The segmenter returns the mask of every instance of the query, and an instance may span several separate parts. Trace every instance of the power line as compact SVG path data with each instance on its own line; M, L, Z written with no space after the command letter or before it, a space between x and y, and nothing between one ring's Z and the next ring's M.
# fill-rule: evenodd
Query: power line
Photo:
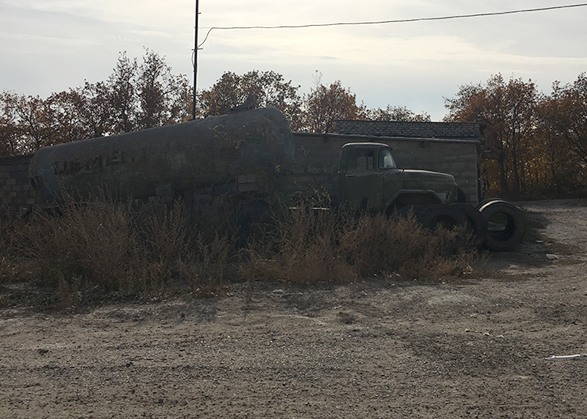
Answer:
M204 45L213 30L242 30L265 29L299 29L321 27L346 26L373 25L430 21L450 20L468 18L497 16L515 14L573 8L575 8L587 6L587 3L576 4L535 8L514 10L508 11L454 15L446 16L403 19L374 21L346 22L323 23L313 24L291 25L265 26L238 26L216 27L210 27L203 42L198 47L198 48Z

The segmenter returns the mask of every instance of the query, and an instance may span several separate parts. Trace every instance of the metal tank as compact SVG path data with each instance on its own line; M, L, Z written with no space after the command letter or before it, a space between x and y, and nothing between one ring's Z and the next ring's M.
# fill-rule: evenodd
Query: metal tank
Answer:
M34 154L30 166L30 182L42 201L51 202L66 192L79 199L85 199L92 193L105 189L119 196L142 200L161 195L174 196L188 191L205 189L210 194L250 192L270 193L276 185L278 176L293 160L294 149L291 131L284 115L274 107L249 111L232 112L227 115L134 132L42 148Z

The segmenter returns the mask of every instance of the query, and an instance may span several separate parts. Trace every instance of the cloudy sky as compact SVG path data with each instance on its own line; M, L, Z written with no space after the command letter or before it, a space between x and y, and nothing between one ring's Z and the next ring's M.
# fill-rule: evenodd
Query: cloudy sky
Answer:
M354 26L341 26L301 29L213 30L198 56L198 87L208 88L226 71L242 73L252 70L274 70L301 87L299 93L308 93L320 73L324 84L339 80L356 94L359 101L370 107L405 106L416 112L428 112L435 121L445 116L444 97L454 97L460 85L484 82L493 74L533 80L546 94L555 79L565 83L574 81L580 73L587 71L587 6L530 13L448 20ZM194 0L0 0L0 90L45 97L54 92L106 79L115 65L120 52L126 51L128 56L142 58L146 47L164 56L174 73L193 74L191 59L194 40ZM200 0L200 43L210 27L292 25L409 19L496 12L577 4L582 2L570 0L293 0Z

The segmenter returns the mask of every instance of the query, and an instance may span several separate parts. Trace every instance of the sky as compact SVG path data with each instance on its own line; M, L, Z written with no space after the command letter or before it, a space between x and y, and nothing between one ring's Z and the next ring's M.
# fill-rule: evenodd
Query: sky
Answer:
M227 70L240 74L253 70L275 71L300 88L299 94L308 93L318 80L327 85L337 80L356 94L358 102L370 108L393 106L406 107L417 113L427 112L435 122L447 114L444 98L455 98L460 86L485 82L493 75L500 73L507 79L511 77L534 81L540 90L548 94L553 82L572 83L580 73L587 71L587 6L565 9L498 16L374 25L342 26L296 29L213 30L198 53L198 88L209 89ZM0 0L0 90L41 97L82 85L107 80L122 51L141 60L147 47L163 56L175 74L186 74L189 79L193 78L192 55L194 44L194 0ZM199 0L199 42L203 41L210 27L293 25L410 19L496 12L577 4L582 2L570 0L296 0Z

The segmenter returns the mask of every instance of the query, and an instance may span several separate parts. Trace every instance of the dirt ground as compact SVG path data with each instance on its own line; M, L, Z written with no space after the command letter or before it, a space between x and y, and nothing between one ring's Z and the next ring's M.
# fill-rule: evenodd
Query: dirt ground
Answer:
M568 200L521 203L529 217L542 227L543 242L529 241L515 252L492 255L481 278L465 278L442 283L427 284L416 281L379 280L357 284L307 289L273 284L237 285L233 294L225 298L180 300L144 305L114 305L75 315L33 313L25 309L0 311L0 418L433 418L587 418L587 360L548 361L549 356L587 353L587 274L585 270L587 243L587 201Z

